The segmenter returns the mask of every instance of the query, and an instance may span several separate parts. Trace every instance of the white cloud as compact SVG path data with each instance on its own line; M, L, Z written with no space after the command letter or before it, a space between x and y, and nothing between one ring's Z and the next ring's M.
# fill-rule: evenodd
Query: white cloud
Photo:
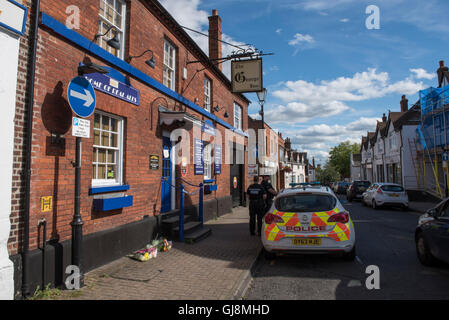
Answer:
M284 104L277 105L273 108L268 108L265 114L269 123L286 123L290 124L299 123L304 123L315 118L325 118L339 114L349 109L347 102L363 101L382 97L394 93L411 95L425 88L423 82L417 82L411 77L395 82L391 82L387 72L379 72L375 69L368 69L367 71L354 74L352 77L340 77L331 81L324 80L317 84L303 80L283 82L279 84L280 88L272 93L273 96L280 99Z
M419 79L424 79L431 80L435 78L436 76L436 74L428 73L425 69L419 68L415 69L410 69L410 72L414 73L416 78Z
M345 23L346 23L350 21L350 19L346 18L342 19L341 18L340 22Z
M281 34L282 30L280 27L279 30L278 28L275 32L278 34Z
M290 138L294 147L302 151L307 151L309 159L315 155L315 158L324 161L328 158L328 154L331 148L343 141L349 141L352 143L360 143L362 135L366 135L366 131L372 131L375 129L377 121L381 119L373 118L367 118L363 117L358 120L349 123L345 125L331 125L323 124L315 125L299 130L286 130L283 135Z
M294 46L300 45L304 43L314 43L315 41L313 37L307 34L305 35L298 33L297 32L294 36L294 38L288 42L289 45Z

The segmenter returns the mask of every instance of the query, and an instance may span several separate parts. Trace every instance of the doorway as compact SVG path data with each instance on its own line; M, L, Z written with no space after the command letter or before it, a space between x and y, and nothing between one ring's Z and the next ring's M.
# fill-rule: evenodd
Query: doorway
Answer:
M171 160L172 152L172 145L169 137L163 137L163 142L162 177L163 179L161 189L161 214L172 210L172 189L171 185L172 181L172 158Z

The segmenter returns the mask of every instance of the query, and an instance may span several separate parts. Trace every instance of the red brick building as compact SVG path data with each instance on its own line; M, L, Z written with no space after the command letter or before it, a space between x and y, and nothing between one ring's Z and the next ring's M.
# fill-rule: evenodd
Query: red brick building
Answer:
M209 56L205 54L168 12L155 0L100 0L96 1L66 0L41 0L36 60L31 153L27 154L26 138L29 133L26 128L26 114L29 102L26 95L31 82L29 57L34 15L31 7L25 35L21 41L17 94L11 234L8 246L10 257L16 267L16 292L21 289L21 254L24 250L25 202L29 199L29 234L28 288L31 292L40 282L41 251L37 249L39 236L38 222L44 218L47 223L47 239L51 240L46 257L48 264L46 281L60 284L64 277L65 266L70 264L71 223L74 212L75 139L72 135L72 111L69 104L68 87L71 80L92 63L108 70L108 74L94 73L82 74L95 87L96 111L86 119L90 121L90 138L82 138L81 201L80 210L84 224L84 272L144 246L155 234L159 214L179 209L179 192L180 178L194 185L204 183L217 187L204 194L204 215L206 220L228 212L231 208L244 202L243 196L247 186L247 156L248 98L231 92L231 84L219 66L208 60L221 57L221 20L216 9L210 18ZM198 194L186 196L186 210L194 214L198 211ZM31 157L29 198L26 191L25 163L27 155ZM67 27L70 22L77 7L80 14L79 29ZM116 49L106 42L115 35L120 42ZM175 147L188 142L188 147L180 151ZM198 189L185 183L188 193ZM109 27L113 27L104 37L95 37L108 31Z
M259 175L266 175L270 176L271 182L274 187L279 188L279 177L278 173L279 167L279 152L278 154L279 146L279 138L277 133L265 122L262 127L262 120L253 119L248 115L248 128L254 130L256 143L259 151L257 160L258 164L258 169ZM262 134L258 131L263 129L264 130Z

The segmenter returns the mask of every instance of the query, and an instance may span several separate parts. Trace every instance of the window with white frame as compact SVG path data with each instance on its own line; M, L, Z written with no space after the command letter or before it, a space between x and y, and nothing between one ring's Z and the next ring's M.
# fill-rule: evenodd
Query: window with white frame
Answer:
M125 41L126 17L126 3L122 0L100 0L99 23L99 34L105 34L107 30L111 27L113 27L111 31L103 37L99 37L99 45L104 49L114 55L118 57L123 59L124 55ZM113 38L117 33L120 43L120 49L116 49L108 46L107 41Z
M390 148L392 150L396 150L397 148L396 140L396 136L392 133L389 138Z
M234 104L234 127L240 130L242 130L242 108L239 104L235 103Z
M204 168L204 179L207 180L212 179L212 144L208 143L204 148L203 152Z
M116 185L122 183L123 149L123 119L119 117L107 114L96 110L94 118L94 132L92 170L92 186L105 185Z
M211 110L211 82L209 78L205 77L204 82L204 109L208 111L209 113Z
M164 45L164 56L163 79L163 84L171 90L175 91L176 87L176 49L169 41L165 40Z

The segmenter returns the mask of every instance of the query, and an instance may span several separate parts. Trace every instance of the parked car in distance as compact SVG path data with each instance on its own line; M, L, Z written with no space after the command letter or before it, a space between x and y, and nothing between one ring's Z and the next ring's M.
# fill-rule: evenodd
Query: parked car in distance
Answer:
M352 182L352 183L348 188L346 194L347 196L347 200L350 202L355 199L362 199L363 197L363 193L370 187L371 183L370 181L366 180L356 180Z
M419 218L415 233L415 240L417 255L420 262L426 266L434 266L439 260L449 264L449 198L447 198L434 207L430 209L423 215Z
M374 183L363 195L362 203L364 204L371 205L374 210L382 206L399 207L407 211L409 207L409 201L408 196L405 190L401 185L390 183Z
M347 182L341 181L342 182L337 182L334 187L334 192L337 194L344 194L346 193L348 188L350 184L351 183Z

